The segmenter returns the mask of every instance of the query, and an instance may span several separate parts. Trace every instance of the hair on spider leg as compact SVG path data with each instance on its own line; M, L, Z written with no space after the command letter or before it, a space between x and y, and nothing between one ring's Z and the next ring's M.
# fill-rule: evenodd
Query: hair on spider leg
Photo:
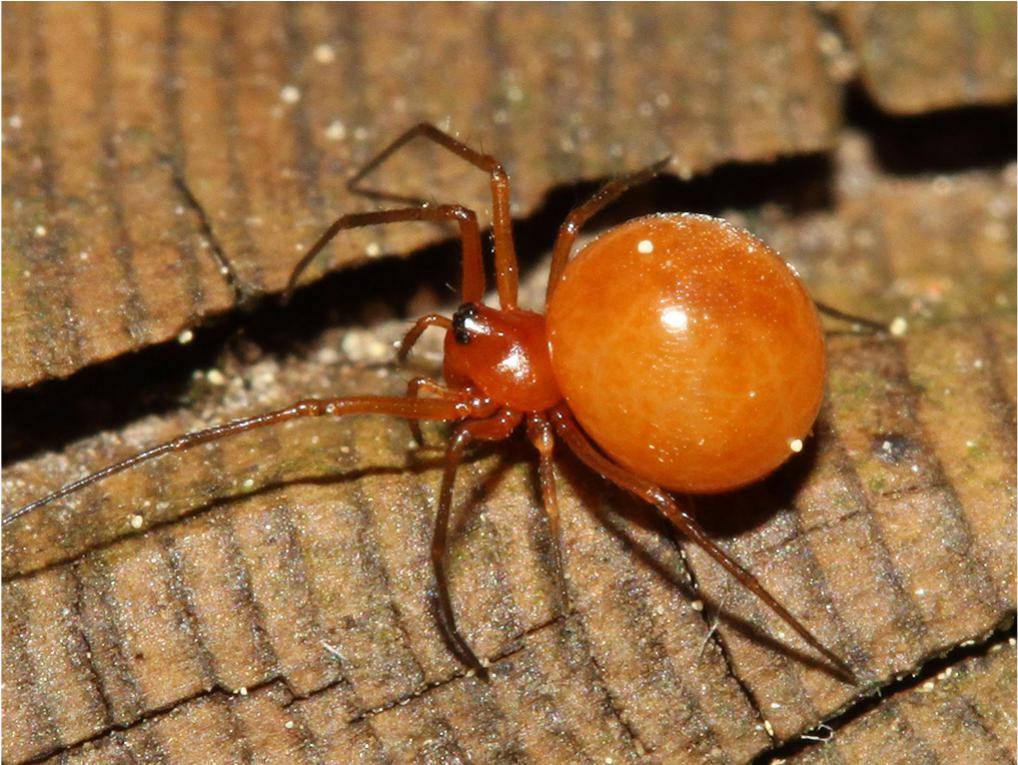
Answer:
M542 503L557 551L560 545L554 462L561 446L606 480L655 509L663 521L701 549L761 601L846 680L854 682L853 670L722 548L671 494L718 494L758 482L802 449L822 403L826 368L824 336L817 309L794 272L761 240L721 219L702 214L666 213L643 216L606 230L573 255L577 236L589 220L627 191L664 171L667 158L608 183L562 222L554 244L543 314L518 307L519 273L511 214L509 176L497 158L473 149L429 123L420 123L396 138L349 179L351 191L410 206L339 216L295 265L283 296L289 298L303 272L341 230L420 220L458 226L461 254L460 307L453 318L428 313L406 333L397 356L403 361L427 328L444 330L442 380L419 376L409 382L405 396L351 396L299 400L289 406L178 436L92 473L4 515L4 526L89 485L157 457L246 432L304 418L373 414L405 419L419 441L421 421L450 423L431 547L438 621L453 653L479 674L486 674L486 663L459 632L446 570L448 527L458 467L471 447L523 432L535 452ZM481 232L475 211L458 204L421 205L418 199L362 186L363 179L415 137L431 142L488 174L492 204L491 239L498 308L483 304L487 283ZM560 552L554 562L560 586L563 580Z

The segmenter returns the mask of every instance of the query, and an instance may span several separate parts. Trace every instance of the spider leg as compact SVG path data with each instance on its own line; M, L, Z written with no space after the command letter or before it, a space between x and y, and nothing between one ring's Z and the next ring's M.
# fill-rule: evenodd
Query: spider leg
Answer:
M681 532L705 551L746 588L750 590L795 631L811 646L819 652L848 679L855 683L855 676L848 664L819 641L747 571L714 543L693 517L680 507L666 491L656 485L633 474L604 457L583 433L567 409L560 405L551 410L551 418L557 433L582 462L619 487L653 505Z
M573 246L581 228L586 222L629 189L647 181L661 172L672 158L666 157L643 169L611 181L604 186L587 201L572 210L560 227L554 247L546 295L546 303L550 298L567 264Z
M188 433L138 453L66 485L60 489L15 510L1 519L4 526L41 507L109 476L165 454L185 450L191 447L255 429L305 417L340 416L355 414L377 414L417 420L457 421L476 416L488 416L497 409L487 398L473 398L469 400L411 399L396 397L354 396L350 397L301 400L286 408L246 418L238 419L205 429Z
M415 399L419 397L421 391L427 392L440 399L454 402L468 400L473 395L468 391L449 388L429 378L418 376L408 381L406 399ZM424 442L418 419L410 418L407 422L417 446L422 446Z
M507 409L502 409L488 419L474 420L463 423L457 427L446 449L445 465L431 550L432 561L436 577L438 596L438 612L440 624L455 651L463 660L474 668L479 676L486 676L487 670L459 632L457 628L449 594L448 582L445 569L445 559L449 518L455 477L466 447L474 440L501 440L508 436L517 426L523 417L520 413Z
M447 330L452 330L452 322L449 318L436 314L428 314L417 320L401 341L397 355L397 361L403 363L406 359L414 345L426 329L432 326L439 326Z
M888 325L868 318L845 312L819 301L814 301L815 306L819 312L827 315L833 318L844 321L879 332L885 332L889 331Z
M459 224L462 247L462 294L464 302L477 302L484 296L485 282L480 235L476 215L472 210L458 205L443 205L436 207L417 207L342 215L332 223L294 267L282 296L283 303L288 301L300 276L314 258L340 231L374 225L410 221L454 221Z
M554 431L551 425L542 415L534 413L528 416L527 421L528 436L539 454L538 475L551 543L553 562L559 590L562 600L562 613L569 614L570 608L567 584L565 580L558 504L554 472L553 450L554 446Z
M518 270L512 232L509 177L501 163L492 156L476 151L430 123L423 122L414 126L398 137L360 169L347 183L350 191L372 198L394 201L406 204L428 204L420 199L362 187L359 183L399 149L416 137L420 136L434 142L478 168L490 174L490 183L493 202L492 215L496 280L501 308L513 308L517 305L518 282ZM467 297L464 289L464 302L478 302L480 298Z

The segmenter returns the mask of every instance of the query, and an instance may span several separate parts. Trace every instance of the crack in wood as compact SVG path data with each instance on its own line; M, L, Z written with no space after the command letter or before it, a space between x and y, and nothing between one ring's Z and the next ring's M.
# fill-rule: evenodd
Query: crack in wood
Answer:
M172 182L186 206L194 214L203 237L208 243L208 248L216 264L218 273L223 277L233 293L235 304L239 306L246 305L258 292L246 284L233 265L231 259L226 253L220 240L213 229L209 215L189 185L179 164L175 158L164 154L158 158L169 168Z
M937 657L920 664L913 672L902 673L899 677L872 689L866 695L856 699L826 718L808 733L819 731L821 727L830 730L829 740L833 739L839 730L860 719L880 706L886 697L905 691L915 690L925 685L949 668L957 666L972 658L983 657L1015 640L1014 613L979 641L965 641L948 649ZM755 756L752 765L767 765L781 759L792 757L816 746L816 742L801 734Z

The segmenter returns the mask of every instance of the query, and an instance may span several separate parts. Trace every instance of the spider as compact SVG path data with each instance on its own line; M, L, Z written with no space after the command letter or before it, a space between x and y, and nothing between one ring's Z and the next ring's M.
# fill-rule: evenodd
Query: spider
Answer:
M437 618L457 656L484 677L486 668L456 627L445 568L447 529L457 469L472 442L502 440L521 428L537 452L539 485L553 546L555 572L564 593L553 455L557 438L586 465L617 486L654 506L664 518L755 594L848 679L855 679L848 664L822 644L748 572L712 541L693 516L669 492L718 493L756 482L802 448L822 402L825 368L824 340L816 308L839 318L883 327L810 300L793 270L760 240L720 219L692 214L662 214L633 219L603 234L570 259L581 226L628 189L663 171L669 158L612 181L567 216L555 241L543 315L517 307L518 275L510 213L509 177L501 163L425 122L400 135L349 180L352 192L411 204L400 208L344 215L335 220L295 266L283 296L286 300L311 260L342 230L411 220L458 223L462 250L461 304L452 317L429 313L416 321L399 346L398 358L402 363L426 328L444 329L443 382L419 376L409 381L405 397L359 396L301 400L285 408L181 435L81 478L4 516L3 526L85 486L159 456L261 427L307 417L377 414L406 419L420 443L420 421L456 422L447 446L430 555L437 584ZM427 139L489 174L492 198L492 230L498 309L482 303L486 288L480 231L475 211L459 205L437 205L361 187L361 180L416 136Z

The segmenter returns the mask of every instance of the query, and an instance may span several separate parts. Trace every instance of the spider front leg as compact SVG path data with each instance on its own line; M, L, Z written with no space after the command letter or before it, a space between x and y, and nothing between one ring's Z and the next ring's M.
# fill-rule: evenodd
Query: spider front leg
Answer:
M457 205L443 205L434 208L418 207L343 215L332 223L294 267L282 296L283 303L288 301L294 290L299 277L316 256L340 231L376 225L400 222L419 221L443 222L452 221L459 224L462 247L462 294L464 302L476 302L482 299L485 289L485 282L480 235L476 214L470 209Z
M436 398L448 401L463 401L469 398L470 394L462 390L451 389L429 378L420 376L412 379L408 382L406 395L407 399L417 399L422 391L429 393ZM418 421L414 419L407 419L408 425L417 446L420 447L424 445L423 435Z
M451 319L438 314L428 314L417 320L414 325L407 333L400 343L397 353L397 362L404 363L413 347L426 329L432 326L438 326L450 331L453 326Z
M420 318L407 333L401 342L397 355L397 360L403 364L414 345L426 329L432 326L438 326L448 330L452 330L452 321L446 317L436 314L429 314ZM448 400L461 400L466 395L464 391L448 388L435 381L425 377L420 376L414 378L407 383L407 398L416 398L422 389L433 394L434 396ZM418 422L410 419L408 423L417 446L423 446L423 436Z
M431 551L431 556L437 584L439 622L454 651L482 677L487 677L487 670L457 629L450 598L445 566L448 526L455 477L466 448L472 441L479 440L494 441L503 439L510 435L522 420L522 414L508 409L502 409L490 418L465 422L457 427L446 449L445 466L441 487Z
M361 186L361 181L401 148L415 138L419 136L435 143L476 167L489 174L492 199L492 229L497 287L501 308L507 309L516 307L518 290L518 269L512 231L509 178L502 164L493 156L476 151L429 122L421 122L399 136L367 163L348 181L348 190L371 198L423 205L427 204L424 200ZM463 302L478 302L480 297L465 297Z
M41 507L115 474L168 453L183 451L204 443L215 441L259 428L308 417L336 417L355 414L377 414L417 420L459 421L471 417L487 417L495 412L495 407L487 398L479 396L465 396L455 400L441 399L416 399L376 396L349 396L351 397L301 400L286 408L224 423L219 425L185 434L166 442L156 445L77 480L39 499L22 506L3 517L1 525L6 526L18 518L26 515Z

